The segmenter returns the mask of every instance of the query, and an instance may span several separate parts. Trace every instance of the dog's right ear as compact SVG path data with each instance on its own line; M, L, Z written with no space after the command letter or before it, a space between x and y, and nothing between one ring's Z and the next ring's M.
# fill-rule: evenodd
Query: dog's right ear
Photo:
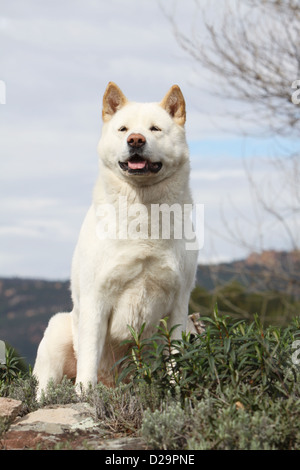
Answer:
M104 94L103 98L103 102L102 117L104 122L109 121L115 113L125 105L128 101L118 86L114 82L109 82Z

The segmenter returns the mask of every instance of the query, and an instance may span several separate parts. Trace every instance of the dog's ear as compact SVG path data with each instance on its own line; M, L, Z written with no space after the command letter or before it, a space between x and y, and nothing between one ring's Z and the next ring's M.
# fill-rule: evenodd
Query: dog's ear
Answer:
M118 86L114 82L109 82L104 94L103 99L103 106L102 113L103 121L106 122L110 120L115 113L125 105L128 101Z
M186 119L186 114L185 101L182 93L178 85L173 85L160 104L171 116L175 121L178 125L184 126Z

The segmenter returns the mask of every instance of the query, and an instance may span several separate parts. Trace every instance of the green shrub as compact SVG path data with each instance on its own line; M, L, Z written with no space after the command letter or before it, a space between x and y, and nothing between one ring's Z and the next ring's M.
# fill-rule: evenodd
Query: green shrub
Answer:
M149 446L154 449L171 450L182 449L185 443L185 435L189 420L185 411L178 402L170 404L163 403L161 407L153 412L149 410L145 410L141 430L141 434Z
M143 409L139 394L134 392L126 385L122 384L115 388L109 388L100 383L88 391L83 399L88 402L95 408L95 416L99 419L106 430L115 433L123 432L133 434L135 434L141 425L143 413Z
M65 376L61 382L62 383L56 384L52 381L54 380L50 380L47 386L45 391L42 391L40 402L40 406L45 406L58 404L62 404L76 403L80 400L76 393L75 388L72 381Z
M11 398L22 401L22 407L21 414L26 414L35 410L39 407L36 399L37 381L35 377L28 373L26 376L20 377L10 383L10 385L8 386L6 394Z
M213 318L207 317L202 319L206 327L203 333L194 337L183 333L181 341L172 339L172 330L168 331L166 319L162 321L156 334L147 339L142 339L143 328L138 333L130 329L135 344L123 361L124 370L120 376L121 379L130 374L133 388L156 390L161 403L153 407L153 403L146 403L140 432L150 448L171 450L182 449L196 450L201 449L298 449L300 442L300 376L298 366L292 363L293 343L300 335L300 322L298 317L286 328L272 327L263 328L257 315L250 324L245 321L234 321L228 317L219 314L216 307Z
M206 326L205 331L193 338L188 334L183 334L181 341L172 339L173 328L169 332L166 319L162 320L156 334L147 339L142 339L143 327L138 333L130 329L134 343L127 356L122 360L124 369L120 375L119 380L131 375L132 383L142 383L150 385L158 390L162 399L167 391L171 391L174 395L176 389L180 391L181 400L194 396L201 398L205 390L221 390L229 384L235 387L242 383L251 385L254 389L257 385L263 386L264 391L272 396L289 396L294 392L297 368L292 362L292 344L300 333L300 318L294 320L288 328L270 327L264 329L256 315L252 323L248 324L245 320L233 321L227 316L219 315L216 307L213 319L208 317L202 319Z
M299 448L300 440L299 420L300 416L300 400L293 398L271 400L264 392L262 388L257 389L255 395L251 387L243 385L239 390L233 393L232 387L225 388L224 393L217 395L207 391L200 401L187 400L183 409L178 403L171 403L164 408L153 412L147 410L144 414L144 418L141 429L142 436L150 447L156 449L214 450L295 450ZM247 405L243 405L238 399L242 399L245 395L252 398Z
M15 349L7 345L6 344L5 353L5 364L0 364L0 387L4 385L8 385L18 377L24 376L28 371L27 367L22 357L21 358Z

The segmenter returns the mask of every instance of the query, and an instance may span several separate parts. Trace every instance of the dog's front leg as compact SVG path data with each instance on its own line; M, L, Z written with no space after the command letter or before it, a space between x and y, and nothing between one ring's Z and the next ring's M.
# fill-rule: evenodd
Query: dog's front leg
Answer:
M81 300L78 327L77 371L76 380L76 387L78 391L86 389L91 385L94 386L97 382L98 368L104 345L107 332L108 318L108 308L103 303L102 305L93 298L93 296L87 296Z

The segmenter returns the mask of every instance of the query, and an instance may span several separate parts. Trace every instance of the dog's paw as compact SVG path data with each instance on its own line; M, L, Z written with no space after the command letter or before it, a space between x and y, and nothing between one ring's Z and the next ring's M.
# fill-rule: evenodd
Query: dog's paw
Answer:
M90 380L86 381L82 381L76 380L75 385L75 391L78 396L81 397L93 389L93 388L96 384L95 382Z

